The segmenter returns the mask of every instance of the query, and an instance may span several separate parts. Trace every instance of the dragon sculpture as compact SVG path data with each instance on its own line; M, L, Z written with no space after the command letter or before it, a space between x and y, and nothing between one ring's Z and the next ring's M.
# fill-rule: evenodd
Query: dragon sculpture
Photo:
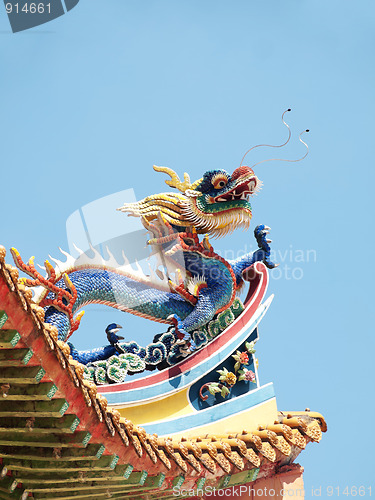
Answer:
M253 148L262 147L282 148L291 138L290 126L283 120L287 109L281 119L288 130L288 139L281 145L260 144L249 149L242 159L240 166L231 174L223 170L210 170L193 183L186 172L182 181L171 168L154 166L155 170L171 176L165 183L178 191L151 195L138 202L125 204L117 210L139 218L152 237L148 242L159 261L158 267L146 275L137 263L137 271L130 265L123 252L124 262L120 266L107 247L109 259L105 261L98 251L92 247L94 258L81 251L78 260L62 251L67 258L65 262L54 259L56 267L45 261L46 277L37 271L32 258L26 264L15 248L11 249L16 266L31 278L21 278L26 286L34 289L34 301L45 309L45 321L58 330L58 339L66 341L79 326L83 311L78 311L87 304L104 304L169 326L167 332L156 336L148 346L142 347L135 342L120 342L123 338L116 335L121 326L113 323L106 328L109 345L86 351L79 351L69 342L72 357L86 365L85 376L99 384L123 381L126 374L173 365L192 352L204 346L224 330L245 308L237 296L245 281L250 281L253 276L251 266L261 260L269 269L276 266L270 259L270 240L266 239L270 228L262 224L253 230L259 249L234 260L226 260L215 252L209 241L208 236L221 237L240 227L248 229L252 215L250 199L262 186L251 167L241 166L245 157ZM293 162L304 160L308 153L308 145L300 138L306 130L299 135L299 140L306 148L306 154L297 160L282 160L278 158L260 161L254 165L273 160Z
M139 217L152 236L148 243L162 258L164 273L159 270L147 276L141 272L137 272L127 263L123 266L99 259L99 263L82 253L78 260L68 255L65 263L55 260L58 265L54 268L49 262L44 262L48 277L44 277L36 270L32 258L26 265L15 248L11 250L16 266L31 277L23 280L27 287L40 287L34 295L34 301L45 309L45 321L57 327L59 340L66 340L78 327L83 312L78 313L79 309L90 303L101 303L158 322L171 325L166 339L162 339L168 350L180 356L185 356L196 349L196 343L192 335L206 326L221 313L231 308L252 264L257 261L262 261L270 268L275 267L270 258L270 247L267 239L268 227L263 225L254 230L259 249L232 261L227 261L215 252L208 239L208 235L222 236L240 227L248 228L252 214L249 199L260 187L261 183L251 168L244 166L237 168L231 175L223 170L214 170L205 173L201 179L191 184L187 173L182 183L174 171L168 168L154 166L155 170L167 173L172 178L165 183L181 192L152 195L136 203L126 204L117 210ZM85 364L107 359L114 355L129 352L150 361L160 361L160 355L155 357L155 342L145 350L134 342L124 346L127 350L111 345L89 351L78 352L71 346L72 356ZM175 281L170 278L172 272L176 277ZM199 233L204 235L200 241Z

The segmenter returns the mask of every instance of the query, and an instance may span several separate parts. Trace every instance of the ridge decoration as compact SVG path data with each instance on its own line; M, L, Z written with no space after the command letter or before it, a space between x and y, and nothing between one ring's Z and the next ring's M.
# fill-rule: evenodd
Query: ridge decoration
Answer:
M123 205L119 210L140 218L151 237L147 243L162 263L163 270L152 268L147 276L139 266L136 271L123 254L124 262L121 266L107 248L109 258L106 262L93 246L94 258L81 251L77 259L62 251L67 258L65 263L53 258L56 267L45 261L46 277L35 269L33 258L26 264L16 249L12 249L13 258L17 267L30 277L21 279L25 286L35 289L33 300L45 310L45 321L57 327L59 340L66 341L79 326L83 313L80 309L87 304L102 304L170 326L166 332L155 336L154 341L146 347L139 346L137 342L117 342L87 351L79 351L70 343L72 357L86 366L86 377L99 384L121 382L127 374L170 366L204 346L228 326L243 311L243 305L236 296L246 281L251 281L253 263L261 261L269 268L276 267L269 257L271 251L267 237L270 228L264 225L256 226L254 234L259 249L232 260L227 260L217 254L208 239L209 235L220 237L240 227L248 228L252 215L249 196L255 194L261 184L251 168L244 166L237 168L231 175L223 170L213 170L205 173L202 178L192 183L187 173L182 182L172 169L154 166L155 170L166 173L171 177L165 183L181 192L153 195L135 203Z

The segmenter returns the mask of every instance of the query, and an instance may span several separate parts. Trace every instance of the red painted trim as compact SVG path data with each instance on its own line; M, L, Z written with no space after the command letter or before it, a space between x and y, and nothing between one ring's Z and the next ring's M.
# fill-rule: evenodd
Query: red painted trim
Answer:
M268 284L268 274L267 269L263 263L257 262L252 267L254 270L254 275L251 280L248 293L244 303L245 309L239 317L221 334L204 348L195 353L179 363L169 368L152 375L139 379L119 384L110 384L97 387L99 393L109 393L127 391L153 385L165 381L193 368L195 365L203 361L213 354L222 347L244 327L249 322L261 303L266 292Z

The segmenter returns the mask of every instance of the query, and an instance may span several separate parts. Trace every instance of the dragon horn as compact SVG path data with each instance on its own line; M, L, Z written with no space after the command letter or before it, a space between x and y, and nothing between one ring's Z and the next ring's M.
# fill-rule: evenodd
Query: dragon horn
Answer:
M186 173L184 173L184 182L182 182L179 178L177 173L173 170L167 167L164 167L153 165L154 170L158 172L162 172L165 173L171 177L171 180L166 180L165 183L171 187L176 188L182 192L185 192L186 190L191 188L190 176Z

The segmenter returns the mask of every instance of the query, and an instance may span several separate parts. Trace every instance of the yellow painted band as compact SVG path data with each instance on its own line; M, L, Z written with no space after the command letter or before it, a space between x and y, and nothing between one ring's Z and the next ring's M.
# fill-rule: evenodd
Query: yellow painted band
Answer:
M188 400L188 392L189 388L185 388L185 389L177 393L162 399L152 402L135 406L121 408L116 406L116 409L120 412L121 416L126 418L138 425L143 425L147 423L164 420L171 419L190 414L195 413L196 410L191 406Z

